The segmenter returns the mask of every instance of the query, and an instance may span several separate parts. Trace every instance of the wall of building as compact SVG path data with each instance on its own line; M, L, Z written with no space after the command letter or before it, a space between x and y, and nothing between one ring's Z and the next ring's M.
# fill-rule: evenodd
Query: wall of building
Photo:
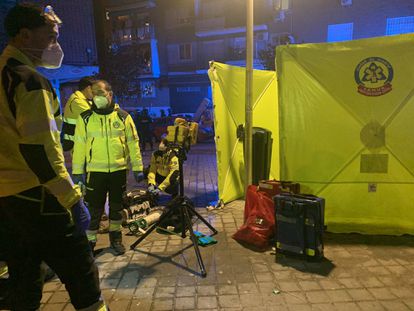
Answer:
M387 17L397 17L414 15L414 1L410 0L353 0L351 6L343 7L340 0L291 0L292 8L293 27L292 31L298 43L326 42L327 36L328 24L353 23L353 39L357 39L380 36L384 36L386 32Z

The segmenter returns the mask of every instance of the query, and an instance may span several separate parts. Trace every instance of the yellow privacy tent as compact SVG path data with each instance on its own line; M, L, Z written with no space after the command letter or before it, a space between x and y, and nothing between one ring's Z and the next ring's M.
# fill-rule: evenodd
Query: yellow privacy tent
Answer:
M301 183L303 191L326 198L326 223L330 232L356 232L376 234L414 234L414 39L414 35L402 35L337 43L279 46L276 59L279 84L281 171L281 180L293 180Z
M214 106L214 119L218 174L218 186L219 198L226 203L244 196L244 176L243 143L237 137L237 126L245 124L245 68L227 65L211 61L209 75L211 81ZM272 155L270 174L272 178L279 178L278 116L276 72L255 70L253 74L253 126L267 129L271 131L273 140Z

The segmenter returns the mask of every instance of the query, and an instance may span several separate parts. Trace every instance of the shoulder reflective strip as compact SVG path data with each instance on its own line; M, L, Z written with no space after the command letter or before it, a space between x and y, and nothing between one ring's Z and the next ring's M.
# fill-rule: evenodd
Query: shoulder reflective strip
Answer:
M112 131L112 135L102 135L104 134L100 131L92 131L88 130L87 132L87 136L90 137L120 137L124 136L124 132L122 131ZM109 134L109 132L107 133Z
M0 267L0 277L1 277L8 273L8 267L5 262L1 262Z
M297 218L293 217L287 217L280 214L276 214L276 220L279 221L287 223L291 223L293 224L297 223Z
M63 121L66 123L74 125L76 125L77 121L77 119L63 117Z
M84 164L82 164L72 163L72 170L75 170L82 171L83 173L84 169Z
M39 199L38 199L25 196L16 194L17 195L12 195L15 197L25 200L39 203L43 201Z
M67 140L74 141L75 140L75 136L73 135L64 134L63 137L63 138Z

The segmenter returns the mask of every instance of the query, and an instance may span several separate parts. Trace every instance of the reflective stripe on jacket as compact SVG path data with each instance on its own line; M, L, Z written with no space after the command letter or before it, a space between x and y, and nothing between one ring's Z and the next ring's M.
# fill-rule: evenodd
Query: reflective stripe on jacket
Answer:
M133 171L142 171L143 167L138 137L134 123L130 115L121 109L117 108L106 114L100 114L98 110L90 110L83 112L77 121L75 133L75 140L72 164L72 170L73 174L84 174L86 164L86 172L110 172L127 169L130 161Z
M17 48L8 45L0 57L0 171L0 197L14 195L29 189L42 185L47 188L49 192L55 196L61 205L68 208L74 205L79 199L81 195L79 187L74 185L65 167L60 137L61 118L59 101L49 81L35 70L34 64L21 52Z
M165 152L158 150L152 154L149 173L148 174L148 184L156 185L156 173L166 178L164 180L158 187L159 189L163 191L169 186L171 182L170 180L173 175L178 177L179 173L179 167L178 158L173 151L167 151Z
M64 111L63 119L62 136L62 143L64 151L70 151L73 147L74 141L74 137L76 125L77 120L81 113L91 108L91 106L87 99L81 91L75 91L70 97L66 104Z

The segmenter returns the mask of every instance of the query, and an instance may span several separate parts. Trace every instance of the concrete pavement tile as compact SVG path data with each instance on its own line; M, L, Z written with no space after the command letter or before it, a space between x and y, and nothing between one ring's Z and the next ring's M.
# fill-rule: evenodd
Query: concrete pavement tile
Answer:
M332 305L334 305L334 309L338 311L347 311L351 310L355 311L356 310L360 310L359 306L354 302L336 302Z
M386 310L395 311L410 311L411 309L406 305L402 302L398 301L381 301L381 303L384 307Z
M312 308L312 310L319 311L331 311L336 310L335 306L331 303L318 303L316 304L311 304ZM358 308L357 310L359 310Z
M386 286L388 286L392 287L396 286L401 283L400 282L401 278L394 276L378 276L378 280L383 284Z
M298 281L299 285L302 289L306 291L315 290L320 290L321 288L321 287L317 281Z
M290 282L284 281L279 281L278 284L278 288L283 292L301 291L301 289L299 286L298 282L294 281L288 281Z
M216 295L219 293L216 291L216 287L213 285L198 285L197 290L197 295L200 296L211 296Z
M398 265L398 262L394 259L386 259L378 258L378 263L379 261L382 265L387 266L391 266Z
M252 307L258 307L263 306L262 296L255 294L242 294L244 295L240 295L240 301L243 308Z
M103 289L113 289L117 288L118 285L120 281L120 279L102 279L100 284L100 288Z
M336 280L332 279L323 279L325 280L320 280L319 283L322 288L326 290L333 289L338 289L346 287L344 285L337 282Z
M249 294L255 293L255 294L259 293L258 287L257 287L256 283L252 282L248 283L246 283L238 284L237 287L238 291L240 295Z
M345 289L340 289L336 290L329 290L324 292L330 297L331 302L345 302L352 301L352 297L349 295Z
M112 300L114 301L109 302L109 307L111 311L123 311L128 310L128 308L131 302L130 300L116 300L118 301Z
M155 293L155 297L158 298L173 298L174 296L175 291L175 287L157 287Z
M178 276L176 282L177 286L195 286L196 282L196 277L193 275L190 276L188 275L184 276Z
M181 297L175 299L175 310L194 310L195 308L195 297Z
M389 288L368 288L369 291L376 299L381 300L390 300L398 298L393 294L391 292Z
M273 290L277 288L277 284L274 282L261 282L257 284L259 285L258 286L259 290L262 294L268 294L272 293Z
M157 286L166 286L164 287L171 286L175 286L176 284L177 277L175 276L171 276L173 277L161 277L157 278L158 281Z
M181 287L177 287L176 290L175 296L178 297L186 297L191 296L191 297L195 296L196 292L196 288L193 286L183 286Z
M139 280L138 287L143 288L151 287L155 287L158 283L158 279L157 278L153 278L149 277L150 278L143 278Z
M391 287L390 290L392 293L393 294L399 298L414 298L414 290L413 288L401 287Z
M286 311L290 310L288 306L286 305L276 305L274 306L266 306L266 311ZM244 309L243 311L245 311ZM246 311L248 311L247 309Z
M63 310L64 311L76 311L72 304L70 303L68 303Z
M290 271L275 271L274 273L273 271L274 279L278 281L281 280L291 280L292 278L292 272Z
M47 303L49 299L52 295L54 293L50 292L43 292L42 297L40 303L42 304Z
M366 311L376 311L385 310L385 309L380 303L376 301L371 301L367 302L363 301L365 302L357 302L357 304L360 308L361 310Z
M256 281L253 273L249 272L244 272L246 273L235 273L234 277L236 282L239 283L251 283Z
M126 288L128 289L122 288L118 288L115 292L112 299L115 300L130 300L133 296L136 289L135 288Z
M401 275L410 271L405 267L400 265L396 266L387 266L386 268L394 275Z
M385 275L389 275L392 273L383 266L374 266L372 267L367 267L367 270L373 274L377 276Z
M379 278L373 277L364 277L362 278L358 278L359 281L367 288L381 287L384 285L377 279Z
M49 303L46 305L40 310L45 311L62 311L66 307L66 303Z
M225 295L238 294L237 287L234 285L219 285L218 289L219 295Z
M197 308L200 309L208 309L217 308L218 305L217 298L216 296L204 296L202 297L197 297Z
M351 278L338 278L338 282L345 286L347 288L359 288L363 287L363 284L359 281L357 279Z
M371 258L371 259L362 263L363 266L366 267L375 266L379 266L380 264L378 260Z
M374 296L366 289L364 288L360 288L358 289L349 289L347 290L348 294L352 297L352 299L356 301L375 300Z
M259 272L261 273L256 272L255 274L254 272L255 279L256 277L257 282L262 282L273 281L274 279L274 275L270 272Z
M140 298L138 299L145 298L151 298L153 295L155 291L155 287L139 287L135 290L134 294L134 298Z
M311 292L307 292L305 293L306 297L310 303L322 303L331 302L329 297L326 293L325 291L315 291Z
M116 290L114 289L102 289L101 287L101 293L105 301L110 301L112 298Z
M283 297L286 303L286 304L290 305L291 304L304 304L308 303L308 300L305 294L306 293L298 292L288 292L286 293L282 293L275 296L279 296Z
M70 300L68 293L65 291L58 291L54 293L53 294L50 298L48 302L53 304L58 303L69 302Z
M57 291L61 286L62 288L62 283L59 281L54 281L52 282L48 282L44 284L43 288L43 292L53 292Z
M170 311L174 309L173 306L173 299L157 299L153 301L153 305L152 310L157 311Z
M151 299L135 299L131 301L131 305L130 306L129 311L150 311L151 307L152 301Z
M414 298L411 298L407 299L403 299L402 301L412 310L414 310Z
M266 273L270 271L270 270L267 264L262 264L256 263L258 264L253 264L252 267L253 271L256 272L266 272Z
M219 302L219 306L223 308L230 308L234 307L239 308L241 307L239 295L219 295L218 298Z
M313 310L311 305L305 304L299 304L292 306L288 306L289 310L296 311L309 311Z

